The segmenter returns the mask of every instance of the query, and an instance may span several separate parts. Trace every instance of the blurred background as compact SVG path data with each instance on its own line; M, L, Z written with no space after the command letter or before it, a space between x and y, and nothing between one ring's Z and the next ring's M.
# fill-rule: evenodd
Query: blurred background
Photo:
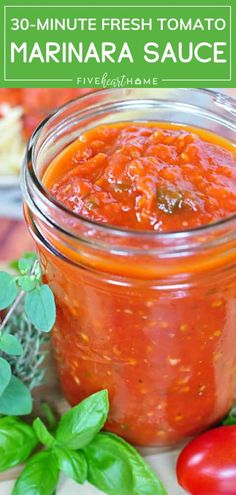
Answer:
M57 107L69 100L92 91L92 89L70 88L64 89L30 88L0 89L0 265L19 256L25 251L34 249L34 245L29 235L24 223L22 212L21 194L19 184L19 175L27 141L36 127L43 118ZM218 89L219 92L223 92L236 98L236 89Z
M29 235L24 223L22 210L21 193L19 183L19 174L25 151L27 141L41 120L56 108L69 100L87 93L92 89L70 88L65 89L45 88L26 88L0 89L0 265L9 260L19 257L23 252L34 249L33 241Z

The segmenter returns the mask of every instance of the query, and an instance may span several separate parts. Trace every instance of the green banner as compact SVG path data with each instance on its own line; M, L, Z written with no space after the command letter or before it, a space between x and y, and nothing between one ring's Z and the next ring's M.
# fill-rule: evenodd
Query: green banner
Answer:
M2 60L1 83L2 87L129 87L236 87L236 42L235 38L236 26L236 1L211 1L205 2L194 0L170 2L148 2L132 1L123 5L119 2L101 0L101 4L92 0L88 4L80 2L52 0L47 4L43 1L34 2L24 1L17 3L13 1L2 2L3 31L1 56Z

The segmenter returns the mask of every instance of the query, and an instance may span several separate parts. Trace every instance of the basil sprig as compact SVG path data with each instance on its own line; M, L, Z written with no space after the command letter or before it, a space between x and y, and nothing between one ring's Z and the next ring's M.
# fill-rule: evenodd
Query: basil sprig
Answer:
M32 452L38 443L38 440L33 428L19 419L14 417L4 417L0 419L0 472L7 470L25 461Z
M12 495L53 495L56 491L60 471L77 483L82 484L87 480L108 495L168 495L163 486L150 467L133 447L116 435L109 433L101 433L100 431L106 421L109 410L108 394L105 389L92 395L64 414L53 432L49 430L39 417L35 420L32 427L15 418L3 418L0 422L0 470L4 470L26 460L38 443L43 444L43 450L31 456L16 483Z

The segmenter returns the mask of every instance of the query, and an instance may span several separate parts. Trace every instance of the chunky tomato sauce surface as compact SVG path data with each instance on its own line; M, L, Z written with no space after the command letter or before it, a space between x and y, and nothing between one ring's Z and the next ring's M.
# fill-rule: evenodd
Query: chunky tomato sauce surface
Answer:
M135 444L149 446L173 444L202 430L217 421L227 412L234 399L236 359L235 332L236 269L221 270L227 265L227 257L219 255L217 269L215 254L202 256L200 251L190 259L174 257L166 260L153 257L120 257L113 252L98 252L92 245L81 243L77 252L79 259L66 246L59 249L65 257L55 256L40 245L39 250L46 278L55 293L57 305L57 321L53 336L59 376L64 393L71 403L75 404L87 395L103 388L108 388L111 405L110 413L106 428L119 434ZM219 137L201 130L168 124L124 123L95 128L89 131L62 151L53 161L44 176L44 183L56 198L76 213L92 220L136 230L160 231L185 230L215 221L236 212L236 155L234 146ZM54 243L56 232L51 232Z
M55 197L76 213L97 221L131 229L162 231L185 230L215 221L236 212L236 149L221 138L202 130L179 127L177 125L125 123L98 127L87 132L64 151L54 162L48 172L45 181Z

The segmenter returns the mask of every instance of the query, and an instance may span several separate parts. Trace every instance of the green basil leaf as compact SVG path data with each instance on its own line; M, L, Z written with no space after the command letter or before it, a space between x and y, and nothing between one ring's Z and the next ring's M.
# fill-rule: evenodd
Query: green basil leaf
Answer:
M83 450L85 454L88 466L88 481L102 491L109 495L134 495L134 483L131 469L126 455L120 452L112 442L110 442L108 438L99 433L90 444L87 445Z
M57 458L59 469L69 478L73 480L77 483L82 484L86 481L87 477L87 464L86 459L83 452L70 450L64 447L54 447L54 451Z
M222 421L222 425L228 426L232 425L236 425L236 418L234 417L235 418L231 417L228 417Z
M9 383L7 387L4 391L0 398L0 414L7 415L26 415L31 413L32 409L32 398L28 388L24 385L22 381L13 375L12 375Z
M46 285L42 285L34 289L26 294L25 303L25 310L28 317L31 322L37 329L45 332L49 332L52 328L55 322L56 315L56 311L54 297L52 292L50 288Z
M135 483L135 487L134 494L138 495L142 492L142 495L153 495L155 492L155 495L168 495L161 481L159 480L151 467L143 458L134 447L133 447L122 438L114 434L110 433L105 434L109 439L121 449L125 449L129 458L129 462L131 467Z
M55 431L56 427L57 427L58 421L54 412L50 405L46 402L43 401L41 404L41 407L48 426L48 430L51 431Z
M2 395L9 384L11 377L12 373L11 372L11 368L9 364L4 358L0 358L0 396Z
M224 418L222 422L223 425L235 425L236 423L236 407L235 404Z
M12 495L53 495L55 490L57 486L59 475L59 471L55 457L51 450L41 452L33 456L29 461L16 482Z
M32 269L36 260L37 260L37 256L36 253L26 252L18 261L18 268L19 270L23 275L29 273Z
M10 355L18 356L22 355L23 352L23 348L17 337L13 335L9 334L3 334L0 338L0 349L4 352Z
M144 460L133 447L128 444L122 439L113 434L99 433L90 444L83 449L88 463L88 481L109 495L164 495L168 495L161 482L156 476L149 465Z
M228 426L232 425L236 425L236 417L229 417L225 418L222 422L222 424Z
M16 418L9 417L0 418L0 472L4 471L13 467L23 462L27 459L38 443L37 438L32 427L20 420Z
M17 295L17 288L16 283L14 277L9 274L5 272L1 271L0 274L0 310L2 310L10 306L14 301Z
M48 447L52 447L55 443L56 441L55 439L50 433L47 429L45 425L39 417L34 420L33 425L34 430L40 442L44 445Z
M38 283L38 281L34 275L24 275L20 277L18 277L17 281L19 286L20 286L23 291L28 292L32 290L37 287Z
M92 395L84 400L78 405L74 407L64 414L59 423L56 433L56 440L62 445L74 450L78 450L88 444L101 429L104 425L108 415L109 407L108 395L107 390L103 390Z

